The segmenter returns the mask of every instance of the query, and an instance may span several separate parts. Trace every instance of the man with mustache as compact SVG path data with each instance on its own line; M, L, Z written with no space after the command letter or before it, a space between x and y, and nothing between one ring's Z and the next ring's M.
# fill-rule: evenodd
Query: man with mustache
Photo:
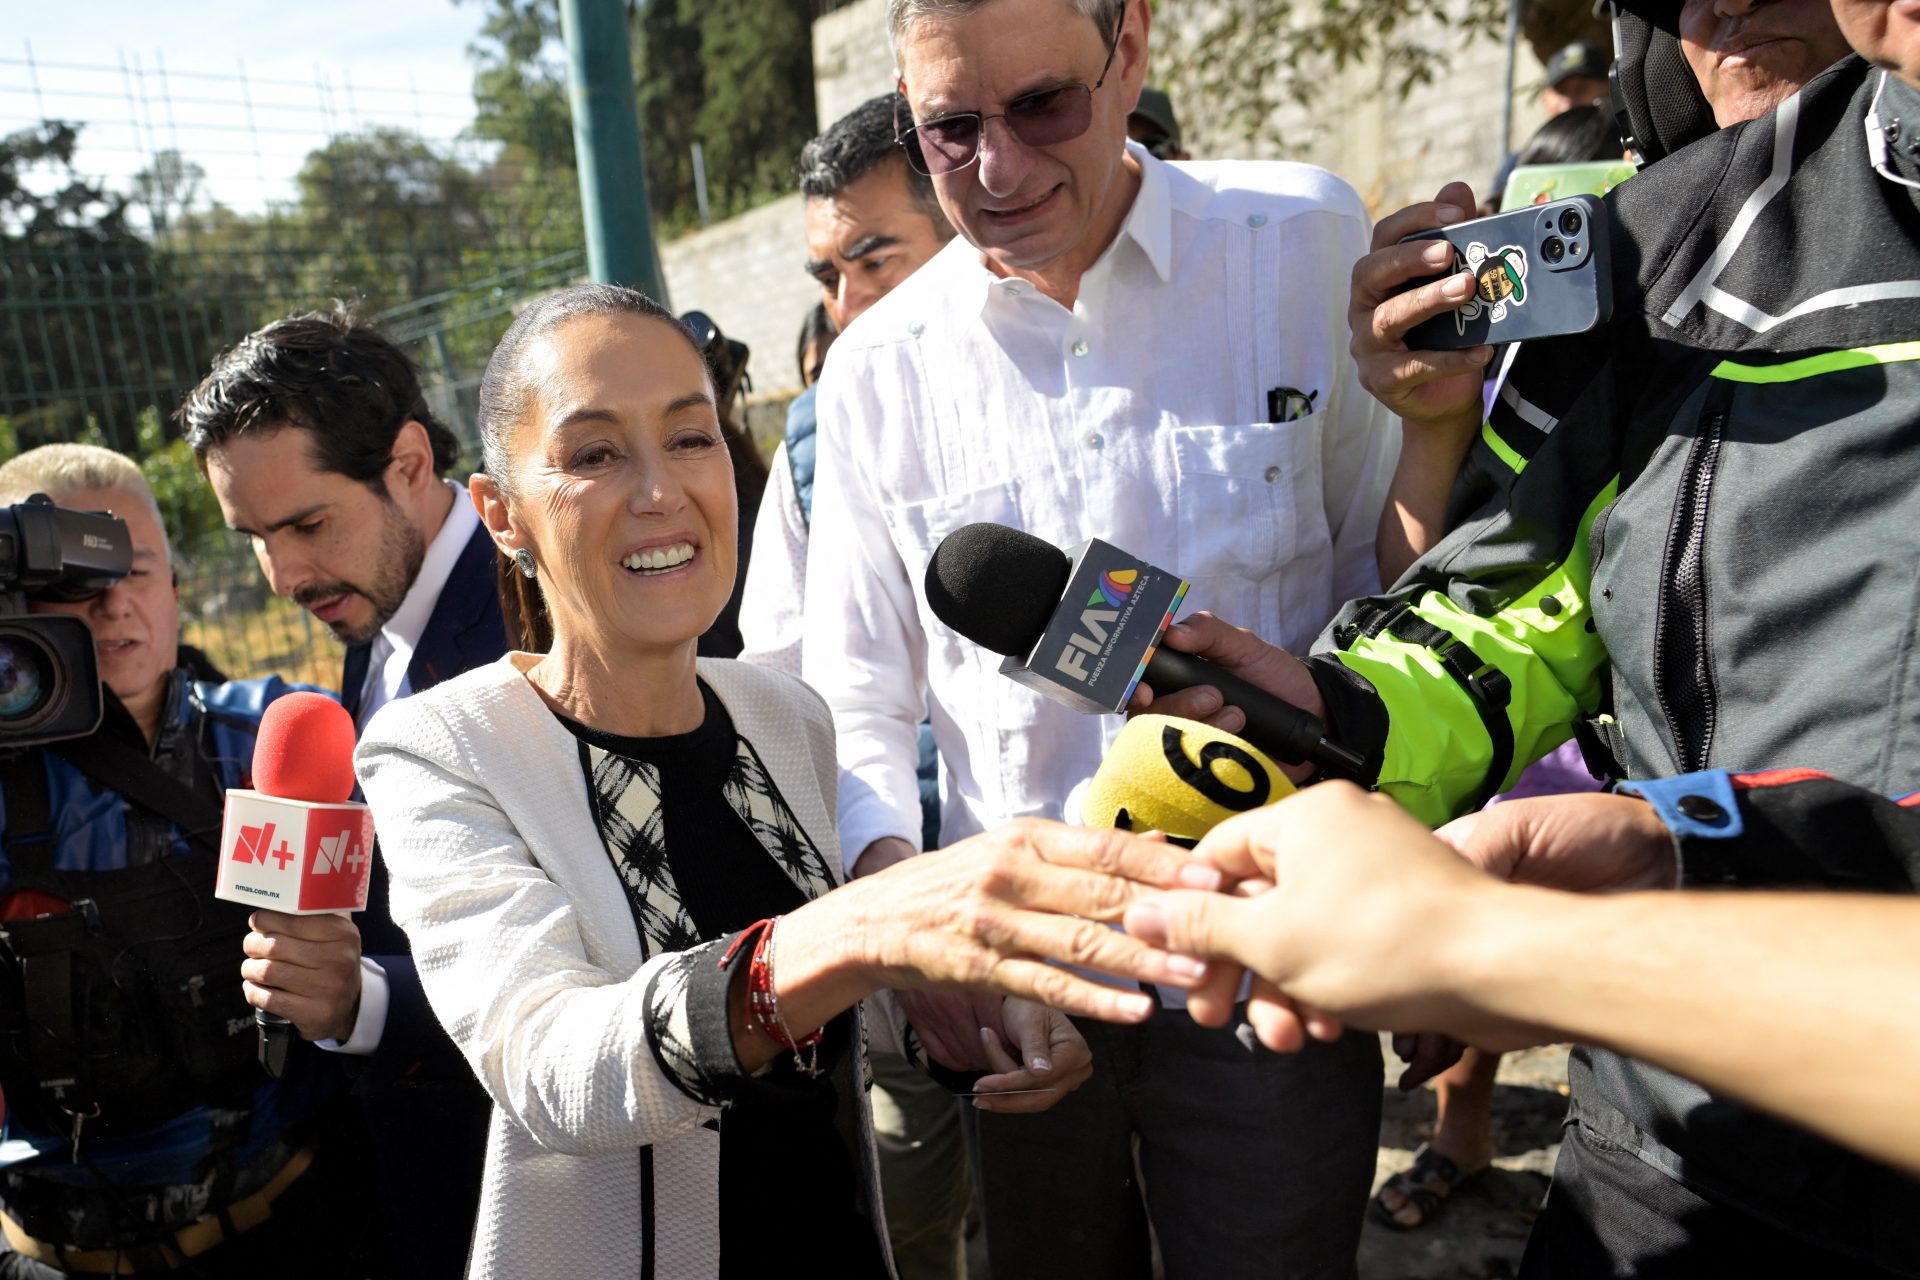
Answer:
M841 843L855 876L921 853L916 727L929 712L942 763L942 837L953 841L1022 816L1062 817L1120 726L1049 703L998 675L999 658L963 641L932 614L919 585L931 552L946 533L977 520L1011 525L1062 546L1096 535L1192 580L1189 604L1257 612L1261 635L1306 639L1322 625L1341 594L1377 585L1373 530L1399 441L1360 390L1338 318L1350 268L1367 239L1365 206L1334 176L1302 165L1163 163L1126 135L1146 74L1153 12L1144 0L892 0L888 21L905 101L896 126L907 164L927 177L956 238L843 330L820 383L817 474L807 572L803 671L834 711L842 766ZM1169 1277L1349 1275L1374 1164L1381 1072L1377 1041L1349 1038L1290 1061L1165 1009L1140 1028L1087 1027L1100 1069L1090 1086L1024 1132L982 1116L980 1181L991 1265L998 1276L1147 1280L1157 1249ZM914 1028L948 1061L982 1043L965 1001L914 1011Z
M461 487L445 477L460 452L455 437L426 404L416 368L405 354L350 311L341 308L282 319L244 338L220 359L179 411L183 432L211 483L229 527L247 536L274 592L299 602L347 644L341 699L360 725L384 704L498 658L508 647L495 584L496 555ZM376 861L368 908L358 921L365 953L355 986L338 995L327 1046L359 1060L355 1088L374 1137L383 1202L404 1209L409 1230L396 1234L393 1275L451 1277L460 1274L477 1207L487 1107L477 1083L425 1004L405 935L390 920L385 862Z
M1822 70L1848 55L1851 50L1836 23L1828 0L1685 0L1678 21L1679 42L1684 56L1712 110L1716 124L1722 128L1765 115Z

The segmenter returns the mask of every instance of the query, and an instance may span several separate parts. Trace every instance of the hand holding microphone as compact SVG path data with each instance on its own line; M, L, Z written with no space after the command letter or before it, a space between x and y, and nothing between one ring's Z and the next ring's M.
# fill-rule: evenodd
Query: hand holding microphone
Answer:
M1324 715L1324 702L1305 664L1288 652L1259 638L1252 632L1202 610L1168 626L1158 656L1163 658L1136 691L1128 706L1129 713L1150 711L1171 717L1200 721L1224 731L1258 740L1260 728L1249 726L1248 714L1220 688L1222 675L1265 691L1319 719ZM1191 679L1182 683L1166 678L1174 671ZM1298 780L1304 770L1290 765L1288 774Z
M1168 841L1193 848L1220 824L1295 794L1293 786L1277 764L1249 742L1200 722L1147 713L1129 720L1115 739L1083 797L1081 818L1086 825L1162 834ZM1230 1019L1242 981L1241 957L1228 956L1229 963L1211 965L1203 983L1187 992L1187 1007L1203 1025L1222 1026ZM1224 886L1246 894L1270 887L1267 870L1248 865L1223 866Z
M253 915L241 971L246 997L255 1007L262 1067L276 1078L283 1072L295 1025L307 1039L342 1038L351 1033L359 995L360 935L346 913L366 906L374 847L373 821L366 805L352 801L354 726L340 704L317 693L295 692L274 701L262 716L251 770L254 789L232 789L227 792L216 897L264 908Z
M924 583L928 605L937 617L977 645L1005 656L1001 672L1026 687L1088 714L1121 714L1143 681L1156 697L1198 685L1211 686L1241 713L1246 737L1282 762L1313 765L1340 774L1357 774L1363 767L1362 757L1331 739L1317 716L1197 656L1161 645L1162 637L1186 596L1187 582L1095 538L1066 553L1044 540L1006 526L977 522L943 538L930 560ZM1318 705L1319 698L1303 670L1281 686Z

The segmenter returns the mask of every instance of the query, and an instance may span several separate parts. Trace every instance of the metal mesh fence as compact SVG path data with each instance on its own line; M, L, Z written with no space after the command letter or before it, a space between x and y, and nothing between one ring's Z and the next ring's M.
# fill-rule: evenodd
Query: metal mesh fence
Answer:
M172 414L218 353L264 322L346 300L366 312L423 367L430 403L473 455L473 395L488 352L524 299L582 276L585 267L571 157L536 157L478 141L460 131L473 107L461 94L353 85L344 72L317 72L313 84L122 58L118 65L36 62L29 51L0 59L0 457L55 440L93 440L138 458L154 487L177 550L185 637L234 677L274 672L331 686L338 677L339 646L301 609L271 597L246 543L224 529L211 494L171 423Z

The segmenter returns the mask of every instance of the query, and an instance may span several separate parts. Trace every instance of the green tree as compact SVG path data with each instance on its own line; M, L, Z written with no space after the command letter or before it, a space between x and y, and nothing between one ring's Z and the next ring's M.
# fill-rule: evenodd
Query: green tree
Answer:
M174 149L159 151L150 164L133 178L133 197L146 211L155 239L163 238L178 220L190 213L199 202L205 175L204 169Z
M710 189L715 204L728 212L791 190L798 152L815 131L815 104L811 41L812 5L809 0L706 0L698 5L705 84L694 128L706 154Z
M212 489L201 474L191 450L182 438L167 439L164 420L157 407L142 411L137 428L136 449L140 467L166 520L176 554L189 555L222 538L225 520Z
M362 299L371 308L380 309L456 286L470 253L490 247L494 235L489 201L480 176L437 151L413 132L377 127L358 134L338 136L309 154L295 179L299 197L292 224L305 251L307 293L315 299L333 295Z
M1398 0L1161 0L1155 7L1155 23L1171 36L1179 56L1162 64L1165 80L1184 95L1206 103L1230 131L1251 139L1263 131L1275 110L1288 103L1315 105L1335 73L1355 64L1378 60L1389 88L1401 96L1432 79L1445 60L1470 41L1497 37L1505 31L1509 0L1460 0L1450 4L1410 5ZM1610 42L1608 23L1595 15L1592 0L1521 0L1521 34L1541 60L1573 40L1591 40L1605 48Z
M629 6L638 105L653 213L665 229L695 226L698 208L690 149L696 140L703 145L712 202L722 216L789 191L796 153L814 131L811 23L816 14L837 6L829 0L646 0ZM572 174L572 139L556 0L457 0L485 7L481 38L470 48L475 62L476 136L504 143L503 164L521 147L547 165L563 154Z
M81 127L61 120L47 120L0 138L0 234L14 242L39 249L115 243L127 236L128 199L80 176L72 163ZM34 181L36 173L51 181Z
M579 246L583 237L564 57L561 50L558 9L556 0L478 0L487 8L479 39L468 47L473 62L476 117L470 131L476 138L499 144L499 154L482 177L492 196L493 216L503 238L545 254Z
M698 225L698 210L691 147L696 135L699 106L706 94L707 78L703 55L698 0L649 0L635 15L636 98L640 117L651 204L655 219L667 231Z
M76 438L92 430L117 447L132 447L141 410L163 400L199 367L206 345L172 287L167 265L129 225L129 199L79 175L72 164L80 128L62 121L46 121L0 138L0 415L10 418L19 448Z

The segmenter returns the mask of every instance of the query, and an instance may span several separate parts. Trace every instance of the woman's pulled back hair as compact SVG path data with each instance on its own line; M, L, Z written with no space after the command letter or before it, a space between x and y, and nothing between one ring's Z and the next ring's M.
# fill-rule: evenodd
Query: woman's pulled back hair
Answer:
M538 339L574 320L593 316L628 315L664 321L693 348L693 341L669 311L638 290L603 284L580 284L543 296L528 306L506 331L489 359L478 389L478 422L483 468L503 495L512 499L514 479L511 462L512 434L529 409L534 387L523 366L527 349ZM498 584L508 637L521 650L544 653L552 646L552 625L538 581L521 575L513 558L502 554L498 566Z

